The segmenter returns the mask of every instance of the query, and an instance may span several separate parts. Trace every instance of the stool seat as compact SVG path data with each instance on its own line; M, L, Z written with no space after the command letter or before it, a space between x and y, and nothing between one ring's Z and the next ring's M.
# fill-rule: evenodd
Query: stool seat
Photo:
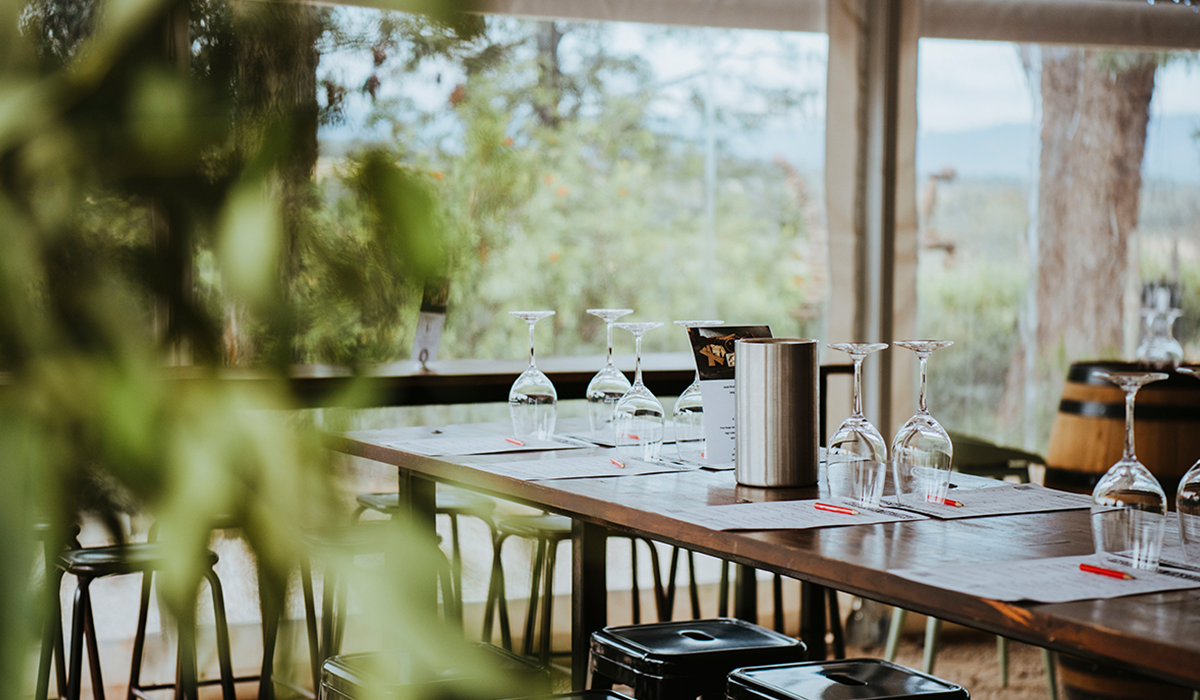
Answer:
M604 628L592 635L589 669L593 688L614 683L631 686L638 700L648 700L703 696L706 700L724 697L726 675L739 667L802 661L806 658L806 648L802 641L750 623L730 618L717 618Z
M59 557L59 566L67 572L77 576L81 575L93 578L151 571L161 568L164 560L162 546L158 543L138 543L92 548L65 550ZM212 568L219 558L214 552L206 550L205 566Z
M546 696L527 697L513 700L635 700L629 696L610 690L585 690L573 692L557 694Z
M737 669L729 675L727 699L732 700L884 700L969 700L969 693L963 687L915 670L877 659L855 659L838 661L819 661Z
M299 536L302 543L311 549L318 551L333 551L341 553L368 553L384 551L392 538L406 536L402 526L390 520L375 520L306 531Z
M572 533L572 521L569 517L549 514L538 514L536 515L514 515L503 518L497 522L497 529L502 535L534 539L543 538L553 541L557 541L570 538Z
M471 644L492 658L493 664L471 664L475 657L468 658L459 663L421 675L407 653L364 653L335 656L323 663L320 696L324 700L366 700L369 691L372 698L409 697L417 687L422 697L439 698L471 698L475 700L487 700L488 695L480 694L475 682L486 677L490 670L498 671L510 682L496 684L501 687L519 687L534 693L548 692L550 688L549 674L546 669L500 648L484 643Z
M436 497L436 512L440 514L454 513L461 515L489 516L496 510L496 503L490 498L459 489L438 490ZM376 511L391 516L403 511L398 493L369 493L359 494L356 499L360 507Z

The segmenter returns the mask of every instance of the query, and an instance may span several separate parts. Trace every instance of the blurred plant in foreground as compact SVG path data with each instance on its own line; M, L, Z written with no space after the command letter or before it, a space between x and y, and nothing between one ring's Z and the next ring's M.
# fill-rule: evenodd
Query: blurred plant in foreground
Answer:
M0 408L0 663L0 697L18 697L33 685L27 663L48 600L29 585L35 559L32 525L45 521L61 539L82 509L96 510L120 541L115 492L153 514L172 561L157 582L163 602L182 625L193 624L200 555L210 540L210 524L218 514L237 517L259 562L262 589L280 592L296 556L296 533L336 517L328 458L315 433L288 416L298 404L285 380L299 323L294 288L306 272L295 262L317 202L306 196L306 155L316 141L302 60L320 28L320 11L309 6L155 0L0 0ZM365 223L363 246L381 261L367 278L355 265L340 264L331 278L338 292L321 300L353 311L381 276L417 279L438 271L440 250L433 195L385 153L364 156L355 184ZM428 662L463 654L440 628L421 591L436 551L411 537L391 544L404 580L382 583L376 575L359 587L377 625ZM197 252L208 252L208 274L219 281L224 302L244 310L279 340L260 357L260 382L236 382L218 376L225 320L221 309L194 295ZM246 89L265 74L288 74L298 79L291 96ZM473 24L450 5L408 6L468 32ZM354 388L341 401L349 404L369 398Z

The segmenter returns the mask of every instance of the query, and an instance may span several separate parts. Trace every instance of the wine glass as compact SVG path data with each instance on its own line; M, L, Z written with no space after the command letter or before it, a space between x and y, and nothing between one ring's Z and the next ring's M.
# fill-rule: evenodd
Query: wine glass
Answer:
M539 320L554 315L555 311L510 311L509 314L527 322L529 330L529 365L519 376L510 389L509 398L510 411L515 437L533 436L542 439L546 439L553 434L556 420L556 408L557 396L555 388L549 378L536 367L534 356L534 327Z
M705 439L703 411L699 372L697 368L694 380L677 399L674 406L672 417L675 428L675 443L680 459L696 462L705 459ZM725 322L721 320L677 320L673 323L686 329L695 327L721 325Z
M917 353L920 369L920 388L918 410L900 429L894 437L891 448L896 495L901 501L942 503L946 497L952 465L953 447L948 434L927 410L926 392L927 358L935 351L952 345L953 341L914 340L894 342L896 346L903 347Z
M1180 533L1185 559L1194 564L1200 564L1200 459L1184 474L1179 484L1176 496L1176 507ZM1178 372L1200 379L1200 369L1187 367L1179 367Z
M830 495L846 497L865 506L878 507L886 481L887 447L883 437L876 428L862 413L861 378L862 364L866 355L888 348L886 343L831 343L830 348L850 355L854 365L854 397L853 412L839 427L830 440L827 455L826 477Z
M1137 459L1134 452L1134 401L1138 389L1145 384L1166 379L1168 374L1156 372L1099 372L1094 375L1115 384L1125 392L1125 440L1123 456L1101 477L1092 494L1091 519L1093 537L1097 554L1109 554L1138 569L1156 570L1165 533L1167 506L1165 493L1155 477Z
M589 425L592 432L598 435L611 430L615 404L632 386L623 373L614 366L612 361L613 335L613 326L616 319L632 313L633 309L588 309L587 313L606 321L607 345L607 363L589 382L586 391Z
M624 459L656 460L660 454L664 430L664 410L660 402L643 383L640 362L642 336L647 332L664 324L660 322L644 322L640 323L615 323L616 327L630 331L635 336L636 350L635 377L631 387L616 404L614 413L615 441L619 456Z

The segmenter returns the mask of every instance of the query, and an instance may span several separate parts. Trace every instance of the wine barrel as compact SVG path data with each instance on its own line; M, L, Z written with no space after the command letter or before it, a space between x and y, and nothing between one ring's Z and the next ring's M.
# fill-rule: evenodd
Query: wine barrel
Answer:
M1154 679L1144 675L1064 654L1057 654L1058 672L1066 700L1192 700L1192 690Z
M1147 367L1130 363L1110 362L1082 362L1071 365L1052 429L1046 460L1045 485L1061 489L1090 493L1098 480L1123 454L1125 423L1124 391L1096 374L1109 371L1148 371ZM1172 501L1180 478L1200 457L1200 383L1197 379L1168 370L1168 379L1143 386L1138 392L1135 405L1135 449L1138 459L1156 476Z

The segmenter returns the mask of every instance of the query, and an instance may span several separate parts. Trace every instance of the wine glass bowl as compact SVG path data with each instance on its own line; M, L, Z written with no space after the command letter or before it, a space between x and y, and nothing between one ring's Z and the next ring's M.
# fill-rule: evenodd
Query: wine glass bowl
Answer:
M1124 454L1099 480L1092 494L1091 519L1093 538L1097 554L1114 558L1130 567L1152 571L1157 569L1165 532L1167 505L1166 495L1157 480L1137 458L1134 451L1134 401L1139 388L1148 383L1168 379L1168 374L1157 372L1099 372L1094 376L1114 383L1125 392L1126 424Z
M865 506L878 507L885 486L887 469L887 446L881 434L862 412L861 370L863 361L868 354L888 348L886 343L832 343L829 348L849 354L854 364L854 397L853 412L839 427L830 440L826 455L826 479L830 496L848 498Z
M529 329L529 365L518 377L511 387L508 400L515 437L534 437L545 439L553 435L556 419L557 393L550 379L536 367L534 352L534 327L539 320L554 315L555 311L510 311L509 314L525 321Z
M706 449L703 408L698 367L694 380L676 400L672 415L675 433L675 443L680 459L695 462L704 461ZM722 325L724 320L676 320L673 324L686 328Z
M642 322L638 323L615 323L616 327L629 331L635 336L635 378L631 387L616 404L614 411L614 440L619 456L623 459L639 459L651 461L658 459L663 441L664 427L664 410L661 403L643 383L640 361L642 336L648 331L664 324L660 322Z
M949 436L942 426L928 412L926 394L927 360L934 351L953 345L953 341L912 340L896 341L895 345L913 351L918 356L920 371L920 388L917 412L900 428L893 440L891 449L895 490L899 501L940 503L945 500L952 468L953 446Z
M1176 509L1182 545L1185 557L1191 564L1200 565L1200 459L1183 475L1176 491ZM1200 369L1188 367L1178 367L1177 372L1200 379Z
M587 403L589 426L593 434L602 435L611 431L615 405L630 388L631 384L624 374L614 366L612 361L613 333L614 321L633 312L633 309L587 309L587 313L599 318L606 322L607 350L606 365L593 376L587 387L585 395Z

